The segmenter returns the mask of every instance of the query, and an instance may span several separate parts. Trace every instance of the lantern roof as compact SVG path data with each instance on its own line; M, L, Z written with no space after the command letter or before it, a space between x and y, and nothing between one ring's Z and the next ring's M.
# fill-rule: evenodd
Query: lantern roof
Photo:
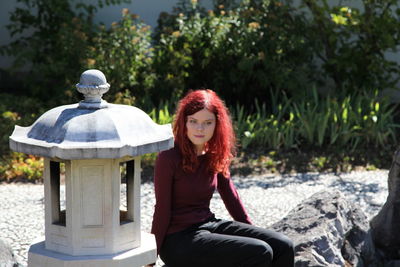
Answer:
M15 151L52 158L69 159L112 158L121 158L125 156L135 156L165 150L173 147L173 136L170 124L162 125L156 124L144 111L132 106L108 103L100 97L110 88L103 73L98 70L88 70L81 74L80 82L76 86L79 92L84 93L85 99L77 104L66 105L54 108L46 112L41 116L29 127L16 126L10 138L10 148Z

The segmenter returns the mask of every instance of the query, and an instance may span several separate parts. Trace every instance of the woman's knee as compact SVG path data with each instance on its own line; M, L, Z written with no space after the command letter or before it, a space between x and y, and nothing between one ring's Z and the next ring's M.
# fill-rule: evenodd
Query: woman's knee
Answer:
M294 255L294 245L293 241L290 238L283 234L280 234L279 243L280 241L280 247L281 253L279 254L283 254Z
M294 250L294 244L292 240L288 237L286 235L282 235L284 236L283 241L287 248L291 250Z
M274 254L272 247L267 243L261 240L254 240L252 244L252 246L250 250L253 254L253 256L258 258L260 262L267 263L273 262L272 261Z

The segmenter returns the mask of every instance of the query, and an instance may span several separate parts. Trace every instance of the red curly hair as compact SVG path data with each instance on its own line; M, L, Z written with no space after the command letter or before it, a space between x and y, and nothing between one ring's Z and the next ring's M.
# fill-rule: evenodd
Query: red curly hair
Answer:
M187 117L205 108L216 115L216 126L212 138L206 144L206 152L209 170L215 173L221 172L225 176L229 177L229 168L231 161L235 154L236 150L236 140L232 125L231 119L229 112L224 103L216 93L209 89L198 90L190 91L184 98L179 101L173 125L173 130L175 142L178 146L183 157L183 169L188 172L193 172L198 164L196 151L194 146L187 136L187 131L186 127Z

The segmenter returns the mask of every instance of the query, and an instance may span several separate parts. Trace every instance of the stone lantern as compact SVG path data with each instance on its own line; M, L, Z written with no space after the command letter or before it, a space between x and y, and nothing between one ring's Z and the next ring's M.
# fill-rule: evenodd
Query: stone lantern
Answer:
M89 266L97 267L130 266L142 266L156 261L156 243L152 234L140 232L140 155L170 149L173 145L173 136L170 125L156 125L146 113L136 107L106 103L101 97L110 87L103 73L97 70L87 70L81 76L80 81L76 86L79 92L84 94L85 99L79 103L57 107L45 113L30 127L16 127L10 138L10 146L12 150L44 157L45 219L45 240L34 244L30 248L28 258L28 267ZM126 171L126 210L121 209L121 169ZM65 169L65 210L60 203L60 179L61 169Z

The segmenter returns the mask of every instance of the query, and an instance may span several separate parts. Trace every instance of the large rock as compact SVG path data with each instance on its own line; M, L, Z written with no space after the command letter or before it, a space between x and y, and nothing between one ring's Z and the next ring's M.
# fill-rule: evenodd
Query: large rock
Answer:
M361 257L361 253L364 242L368 235L369 224L367 218L363 212L354 205L346 200L342 194L338 191L322 191L315 194L292 210L286 217L272 226L272 228L289 236L295 242L296 260L296 267L331 266L364 266Z
M388 188L389 192L386 202L378 214L371 220L371 233L372 239L378 251L379 256L387 261L390 260L396 261L400 260L400 150L397 150L394 156L388 179ZM399 262L396 266L400 266Z
M14 256L13 252L11 248L7 243L0 239L0 266L3 267L18 267L19 265L16 260Z

